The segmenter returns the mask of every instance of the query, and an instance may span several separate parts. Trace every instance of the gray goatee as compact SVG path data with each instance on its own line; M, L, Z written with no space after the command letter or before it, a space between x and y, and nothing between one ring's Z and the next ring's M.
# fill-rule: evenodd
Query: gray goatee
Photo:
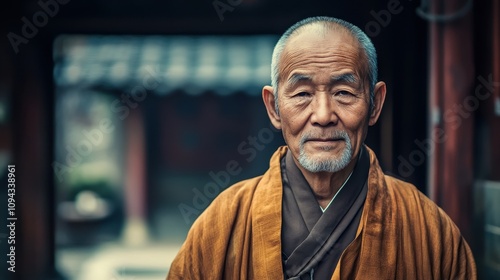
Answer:
M328 172L332 173L337 172L345 168L349 163L353 154L351 142L346 131L342 130L338 130L326 135L306 134L302 136L300 141L299 148L299 156L298 160L300 165L307 170L314 173L321 172ZM340 157L324 159L323 160L315 159L314 155L310 155L310 156L306 154L304 145L307 140L316 138L320 138L343 139L345 142L345 146ZM327 151L331 149L331 147L325 147L324 150Z

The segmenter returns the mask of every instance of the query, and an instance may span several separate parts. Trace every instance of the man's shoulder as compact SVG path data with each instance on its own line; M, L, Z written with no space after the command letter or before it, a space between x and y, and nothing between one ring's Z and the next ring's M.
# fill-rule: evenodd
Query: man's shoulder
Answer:
M242 180L233 184L223 191L222 190L221 194L216 198L219 199L232 198L230 199L245 197L253 194L258 186L262 179L263 175L258 176Z
M251 196L253 196L258 189L264 190L274 193L281 190L282 183L281 178L280 159L286 152L286 147L282 146L273 155L270 161L270 165L268 169L261 175L256 176L251 178L245 179L235 183L223 191L216 199L225 199L230 198L231 200L245 198Z
M439 208L435 203L424 194L413 184L394 177L390 175L385 174L384 177L388 190L397 201L397 202L407 204L417 204L423 207L426 206L433 208Z
M402 180L384 172L379 164L377 157L373 151L367 147L370 156L370 160L369 187L375 188L377 193L387 199L391 198L396 199L396 202L404 203L417 201L425 204L430 203L435 204L426 197L423 193L419 191L417 187L411 183Z
M420 217L425 219L428 225L435 223L441 226L449 227L453 231L457 231L456 226L448 215L433 201L419 190L418 190L416 186L410 183L394 177L390 175L384 175L388 191L391 195L393 199L393 203L391 203L397 207L397 215L405 215L409 214L409 219Z
M384 174L384 178L388 188L392 191L397 193L397 195L400 195L404 197L416 195L417 196L423 195L423 193L419 191L417 187L411 183L395 177L391 175L387 174Z
M254 204L260 205L277 202L278 197L281 197L281 177L279 161L281 156L284 154L285 150L282 146L275 153L271 159L269 168L264 174L237 182L220 192L200 216L197 220L202 221L206 221L212 219L217 219L222 215L226 221L231 222L243 216L250 211Z
M245 179L235 183L224 190L215 198L207 210L213 214L218 215L222 212L216 210L214 211L209 211L216 209L225 209L224 214L226 215L237 209L248 208L250 207L254 199L255 194L258 188L266 187L261 182L264 175L260 175L252 178Z
M370 154L371 162L369 181L369 186L372 190L371 192L377 205L381 204L385 207L389 208L393 214L401 219L409 220L414 219L419 217L425 219L431 223L433 221L439 224L444 222L453 224L450 218L442 209L423 193L413 184L397 178L389 174L385 174L378 163L375 153L368 148Z

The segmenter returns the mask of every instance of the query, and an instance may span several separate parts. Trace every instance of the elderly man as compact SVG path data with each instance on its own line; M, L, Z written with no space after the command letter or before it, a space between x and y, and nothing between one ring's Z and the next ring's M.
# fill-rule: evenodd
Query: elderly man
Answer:
M261 93L272 124L282 131L287 146L279 148L270 160L270 168L264 175L235 184L219 195L193 225L184 244L171 266L168 279L476 279L475 264L469 247L456 226L446 214L412 185L383 174L373 151L363 144L369 126L375 124L382 109L386 93L386 83L377 81L376 52L370 40L359 28L336 18L316 17L300 21L285 32L274 49L272 63L272 86L265 86Z

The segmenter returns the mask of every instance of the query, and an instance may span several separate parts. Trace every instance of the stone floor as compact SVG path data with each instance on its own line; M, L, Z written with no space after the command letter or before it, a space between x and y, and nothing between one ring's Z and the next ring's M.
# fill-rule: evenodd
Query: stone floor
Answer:
M169 266L179 249L181 244L150 244L139 246L125 246L119 243L101 245L93 248L68 248L58 249L56 256L56 261L59 272L69 279L75 280L165 280Z

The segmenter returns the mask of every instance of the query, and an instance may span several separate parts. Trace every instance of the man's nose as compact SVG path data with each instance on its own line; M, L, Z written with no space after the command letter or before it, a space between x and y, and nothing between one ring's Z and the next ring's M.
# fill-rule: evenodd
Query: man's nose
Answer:
M313 125L327 126L336 124L338 120L337 111L336 113L337 107L331 95L324 93L320 94L317 94L314 99L313 105L311 109L313 110L311 117L311 121Z

